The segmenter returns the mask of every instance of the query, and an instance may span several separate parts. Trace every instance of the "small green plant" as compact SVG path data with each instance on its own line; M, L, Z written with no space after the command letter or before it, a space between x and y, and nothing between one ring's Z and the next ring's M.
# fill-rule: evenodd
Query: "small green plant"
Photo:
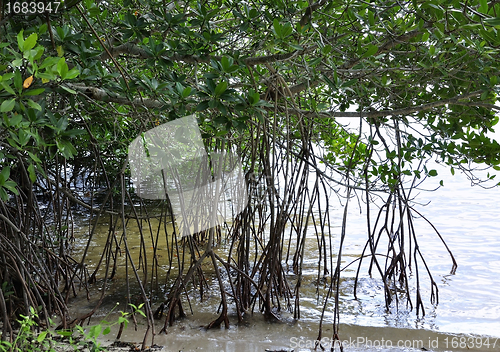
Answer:
M120 311L121 315L115 322L109 322L106 320L119 304L118 302L99 324L91 326L87 329L79 325L75 326L75 330L80 334L79 341L75 344L72 338L73 331L69 331L70 333L69 340L72 346L79 346L83 345L89 348L90 352L94 352L107 351L98 341L98 337L107 335L111 332L111 328L116 325L120 325L120 331L128 326L128 321L127 317L131 314L126 312ZM143 304L137 306L130 304L136 314L137 313L145 317L145 314L141 310ZM56 332L64 336L63 332L60 331Z
M21 315L22 319L18 320L20 327L12 343L5 340L0 340L0 352L56 352L55 348L58 344L64 346L72 348L76 351L80 351L83 347L87 347L90 352L103 352L107 350L98 340L99 336L104 336L110 333L113 326L120 325L120 333L128 324L128 317L131 313L121 311L121 316L112 322L105 321L119 304L117 303L104 319L98 324L85 328L77 324L73 330L52 330L53 323L49 318L50 327L39 333L36 333L38 314L34 308L30 306L30 316ZM145 317L144 313L141 309L143 304L137 306L130 304L134 312Z
M34 308L30 306L30 315L28 316L21 315L22 319L18 320L20 327L13 341L14 342L4 341L0 341L0 352L31 352L40 351L55 352L52 339L50 339L51 334L54 334L49 330L45 330L37 335L34 331L38 325L36 321L38 315Z

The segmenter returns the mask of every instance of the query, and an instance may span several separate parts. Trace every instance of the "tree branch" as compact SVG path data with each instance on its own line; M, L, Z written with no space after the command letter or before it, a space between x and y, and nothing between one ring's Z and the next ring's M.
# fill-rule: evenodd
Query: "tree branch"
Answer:
M461 100L469 99L480 95L484 92L481 90L476 91L464 94L451 98L439 100L430 103L412 106L406 108L365 112L318 112L294 109L289 109L291 113L307 115L312 115L317 114L328 117L339 118L343 117L350 118L359 118L359 117L376 119L381 117L401 115L408 115L417 112L430 110L434 108L449 104L453 104L471 106L479 106L499 110L499 108L491 104L487 104L483 102L461 102ZM124 105L133 105L144 106L148 108L155 108L163 106L165 103L159 100L148 98L135 98L131 100L125 97L119 96L111 96L103 89L76 84L66 83L66 86L87 96L95 100L116 103ZM284 89L282 93L289 95L293 87L289 89Z
M366 117L371 118L375 118L388 116L401 115L408 115L417 112L422 111L426 111L431 109L449 104L453 104L461 100L468 99L479 96L484 92L482 90L478 90L473 92L460 95L452 98L444 99L425 104L413 106L406 108L391 110L384 110L366 113ZM360 117L359 112L356 117ZM470 103L473 104L473 102Z
M312 45L302 50L296 50L288 53L249 57L241 59L243 63L249 66L261 65L263 64L289 60L296 56L304 55L316 49L318 45ZM97 57L101 60L106 60L117 55L126 54L132 55L142 59L152 58L152 55L132 42L109 48ZM210 63L211 60L220 61L223 57L218 55L212 56L185 55L173 53L170 55L165 55L161 57L168 60L190 63ZM408 40L422 33L420 30L414 30L393 38L391 38L381 45L376 55L388 51L397 44ZM294 95L309 88L314 88L322 82L319 80L313 80L300 83L290 87L288 93ZM362 59L358 57L345 62L338 70L346 71L350 69ZM317 6L314 9L320 6L322 2L319 2L310 6ZM426 24L426 28L431 25Z
M110 54L114 57L123 54L127 54L135 56L142 59L145 59L153 57L152 55L132 42L113 47L102 53L97 58L101 60L111 59ZM273 62L284 61L288 60L294 57L311 51L315 49L316 45L302 50L296 50L288 53L251 57L240 59L244 64L251 66ZM209 56L187 55L173 53L170 55L165 55L161 58L174 61L180 61L188 63L210 63L211 60L220 61L223 56Z
M439 100L430 103L412 106L406 108L386 110L374 111L367 112L363 111L359 112L354 112L350 111L344 112L334 111L330 112L326 111L318 112L306 110L294 109L288 109L288 113L297 115L298 114L306 116L320 116L332 118L368 118L375 119L388 116L407 115L417 112L430 110L431 109L449 104L453 104L469 106L478 106L485 107L497 110L500 110L500 108L490 104L486 104L482 102L475 102L473 101L465 103L460 101L481 95L484 92L481 90L457 96L452 98ZM274 111L274 107L269 109Z
M408 40L422 33L422 31L418 30L414 30L409 32L393 38L388 39L386 42L380 45L376 55L387 52L393 47L397 44ZM307 81L290 87L290 92L294 95L304 90L315 87L322 82L319 80L315 80L313 81ZM362 58L358 57L345 62L339 69L344 71L349 70L357 64ZM424 28L430 27L430 24L425 24Z
M108 94L105 90L99 88L86 86L77 84L65 83L67 87L83 94L90 98L98 101L118 103L119 104L131 106L134 105L143 106L149 108L157 108L165 105L165 103L155 99L145 98L135 98L131 100L126 97L118 96L112 96Z
M315 11L326 3L326 0L322 0L320 1L312 4L308 7L306 9L299 23L301 27L303 27L309 23L310 23L311 18L314 11Z

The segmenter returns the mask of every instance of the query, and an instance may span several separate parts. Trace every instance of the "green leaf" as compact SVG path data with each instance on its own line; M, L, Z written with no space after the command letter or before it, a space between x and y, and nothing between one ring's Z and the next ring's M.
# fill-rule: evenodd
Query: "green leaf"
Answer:
M5 81L10 80L14 77L14 73L12 72L8 72L10 73L7 73L2 76L0 76L0 81Z
M224 71L227 72L232 65L233 63L233 59L225 56L224 55L221 59L221 65Z
M429 52L431 56L434 56L435 52L435 46L433 45L431 45L429 49Z
M62 131L66 129L69 123L67 118L63 116L64 117L59 118L59 120L57 120L56 126L55 126L58 131Z
M19 143L22 147L26 145L30 139L31 136L23 129L20 129L18 133L18 135Z
M260 99L260 94L251 90L248 95L248 99L251 105L254 105L258 103Z
M40 342L39 343L45 340L46 334L47 336L48 331L44 331L42 332L38 335L36 340L38 341L36 342Z
M438 175L438 172L434 169L433 169L429 171L428 174L428 175L433 177Z
M315 58L310 61L309 60L309 65L312 67L317 66L320 62L321 64L321 62L323 58L321 56L316 58Z
M25 52L35 47L38 37L36 33L32 33L24 42L23 50L21 51Z
M17 187L17 183L11 180L7 181L5 181L4 188L6 188L17 196L19 195L19 192L16 187Z
M39 78L43 80L41 81L45 83L47 82L56 79L57 77L55 74L49 71L43 73L39 72L37 76Z
M36 88L38 89L34 89L26 90L23 94L23 96L31 96L38 95L44 92L45 90L45 88Z
M80 73L78 69L77 68L73 68L67 72L65 80L66 79L72 79L77 77Z
M480 6L478 9L478 11L484 13L485 15L488 11L488 4L487 0L479 0Z
M176 82L175 86L176 86L177 93L182 96L182 93L184 89L184 87L180 82Z
M191 94L192 88L188 86L189 87L184 88L181 95L184 98L186 98Z
M37 103L30 99L28 99L27 102L28 105L34 109L40 111L42 111L42 107Z
M364 53L362 57L364 58L372 56L376 54L378 50L378 46L371 44L369 44L368 47L367 51Z
M43 53L45 50L45 48L41 46L37 46L35 49L35 53L36 52L33 58L34 60L38 60L42 57Z
M41 163L41 161L38 157L38 156L28 151L28 155L29 155L31 159L37 163Z
M2 82L1 85L4 89L6 91L12 95L16 95L15 91L10 86L7 82Z
M345 88L353 85L357 83L358 81L358 79L352 79L348 81L343 83L341 86L343 88Z
M282 38L282 27L278 19L276 17L273 21L273 27L276 37L281 38Z
M66 78L68 71L68 67L64 57L61 57L57 64L57 71L62 79L64 80Z
M98 338L101 333L102 329L102 325L100 324L92 326L89 330L89 337L94 338Z
M20 72L18 68L15 72L14 79L14 86L16 90L20 93L21 93L23 89L22 84L23 86L23 81L21 72Z
M196 111L202 111L206 110L209 106L209 102L205 100L205 101L200 102L197 106L196 109Z
M375 24L375 20L374 13L372 11L368 10L368 18L370 26L374 26Z
M138 308L135 312L139 314L145 318L146 318L146 316L144 312L141 310L139 309Z
M0 107L0 112L8 112L12 110L14 108L15 104L15 98L12 99L3 101Z
M494 26L500 25L500 17L493 17L495 18L490 18L484 19L484 22L489 25Z
M226 90L228 85L226 81L222 81L215 87L215 91L214 92L216 96L219 96L223 94Z
M60 87L71 94L76 94L78 93L74 90L70 88L63 85L60 86Z
M5 191L1 186L0 189L0 199L4 200L2 201L7 201L9 198L8 194Z
M289 46L296 50L300 50L299 51L304 49L303 46L295 44L290 43ZM324 53L322 54L326 54L329 53L325 51L329 50L326 48L330 48L331 50L331 46L328 45L324 47L322 51Z
M73 137L85 134L86 132L86 130L82 129L69 129L71 130L66 130L61 134L65 136Z
M20 122L21 124L22 119L22 115L17 114L10 118L9 122L9 126L15 127L15 128L19 127Z
M10 175L10 167L6 166L8 167L4 167L0 173L0 186L3 186L9 177Z
M73 331L71 330L57 330L56 333L61 336L64 337L71 337L73 335ZM78 327L79 326L75 327L78 331Z
M55 57L49 57L45 58L41 65L40 64L39 69L42 69L47 67L56 65L62 59Z
M123 317L119 317L117 321L120 325L121 324L123 323L125 328L127 328L128 322L128 321L125 317L121 316Z
M282 38L286 38L287 37L292 33L293 29L290 23L287 22L282 28L281 33Z
M490 31L487 31L483 29L482 28L479 32L484 40L491 43L495 43L496 39L496 35L495 37ZM489 28L492 30L494 30L494 28Z
M57 144L58 149L63 155L66 159L72 159L75 154L76 156L77 152L75 148L69 141L63 140L58 140L60 141L56 141L56 146Z
M24 38L23 34L24 30L23 29L18 33L17 38L18 46L20 51L23 52L24 52Z

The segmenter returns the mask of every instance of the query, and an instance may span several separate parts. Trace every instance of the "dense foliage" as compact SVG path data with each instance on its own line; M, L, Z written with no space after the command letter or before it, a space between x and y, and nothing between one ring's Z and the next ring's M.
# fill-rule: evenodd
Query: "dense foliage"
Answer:
M208 149L234 148L242 155L250 187L264 187L265 198L254 197L238 225L231 228L238 260L216 258L210 248L201 256L190 246L192 266L174 285L164 305L170 321L176 306L183 314L179 296L184 284L200 268L198 263L208 256L226 268L238 266L232 294L239 314L261 300L260 310L274 316L280 299L295 297L295 315L299 317L300 264L307 220L286 229L293 216L320 219L318 249L326 254L319 270L330 279L332 293L340 276L340 253L332 264L327 259L327 246L330 219L317 206L327 188L343 186L348 200L356 194L369 205L375 192L384 199L380 220L367 229L370 270L378 270L386 288L386 303L391 305L392 283L408 289L407 266L422 259L413 228L409 190L426 177L438 175L425 164L434 158L475 178L469 162L499 168L500 145L487 135L498 122L496 100L499 87L500 3L483 0L464 2L451 0L373 1L237 0L195 1L124 0L54 2L44 13L3 0L0 21L0 168L0 240L1 283L0 306L5 324L18 307L45 306L65 316L65 305L79 267L70 258L71 204L89 205L96 190L111 191L102 204L110 217L125 213L111 200L125 193L127 145L140 133L176 118L196 113ZM239 238L263 233L246 228L266 222L271 235L256 252L261 259L253 264L248 259L249 244ZM285 245L283 239L288 230L294 233L292 268L299 276L294 288L289 287L282 268ZM387 237L387 261L379 263L376 255L381 235ZM216 324L227 321L225 293L220 283L224 310ZM347 218L343 220L340 249L345 238ZM358 128L345 128L346 118L355 121ZM42 210L38 202L50 202L49 211ZM417 288L416 308L424 308ZM338 315L338 293L334 296Z

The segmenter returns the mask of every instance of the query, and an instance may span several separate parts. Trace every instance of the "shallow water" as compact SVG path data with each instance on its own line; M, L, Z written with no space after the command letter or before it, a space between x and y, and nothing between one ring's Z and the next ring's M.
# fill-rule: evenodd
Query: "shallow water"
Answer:
M437 167L439 177L429 180L426 184L430 189L443 179L445 186L433 192L422 192L417 199L423 204L430 202L427 206L417 207L438 229L452 251L458 263L456 275L449 275L452 263L445 248L424 220L416 221L420 246L439 289L439 305L428 304L428 280L422 279L426 316L417 317L415 312L403 307L386 310L381 282L375 275L372 279L362 270L357 301L352 294L353 280L357 266L353 265L344 270L341 286L341 317L340 338L347 341L344 346L353 351L378 350L437 350L500 350L500 244L498 216L500 189L485 190L478 187L471 188L465 176L457 174L453 178L447 169ZM200 302L193 295L192 300L194 314L177 322L167 335L155 336L155 344L166 346L164 350L250 351L279 350L309 351L318 335L318 323L324 301L318 298L312 281L316 278L317 263L315 239L311 239L309 257L304 261L303 270L305 278L301 295L301 319L296 322L284 312L284 323L268 323L257 313L247 318L244 324L236 326L237 318L232 316L230 329L205 331L202 327L215 318L219 301L216 294L211 301ZM347 236L344 254L344 266L359 256L366 241L365 214L354 201L350 203ZM110 291L107 302L94 318L94 322L102 319L110 304L123 298L123 273L116 277ZM104 222L89 253L90 262L95 262L100 255L108 231ZM327 348L331 337L331 309L327 309L323 332L324 344ZM143 333L129 328L121 340L142 341ZM74 311L84 311L93 305L79 298L72 303ZM129 229L129 247L137 249L138 243ZM334 219L341 220L341 206L331 210ZM85 244L84 228L82 226L79 244ZM341 229L335 226L333 232L336 240Z
M219 329L207 331L201 326L214 317L205 313L180 320L168 330L168 334L156 335L154 343L164 347L159 351L208 351L237 352L290 351L299 352L314 351L318 337L318 328L317 324L300 321L292 323L270 323L257 316L251 317L242 325L233 325L228 329ZM464 351L498 351L500 339L484 336L465 334L450 334L422 329L395 328L389 327L377 327L341 324L340 329L342 345L345 351L365 352L370 351ZM332 345L338 352L340 343L332 340L332 326L324 326L323 335L320 339L321 345L327 352ZM122 336L121 341L142 341L143 335L140 324L137 332L129 328ZM105 344L111 344L113 339L100 339ZM317 351L323 350L318 346Z
M386 326L406 328L423 328L435 331L454 333L500 336L500 296L497 292L500 288L500 242L499 203L500 189L485 189L478 187L472 187L464 175L458 174L451 176L449 169L436 165L439 175L425 184L428 188L434 188L442 178L445 186L431 193L421 192L417 199L423 204L431 202L427 205L418 207L419 211L436 226L454 255L459 267L454 275L450 275L452 263L446 250L429 225L423 219L415 224L420 224L417 233L420 247L425 257L439 289L439 304L435 306L426 305L426 316L418 319L413 312L402 311L385 314L376 308L383 305L383 298L379 295L367 300L362 304L365 314L345 314L340 321L353 324L382 327ZM358 217L360 224L363 220L362 215L353 211L350 216L352 220ZM355 246L351 246L353 254L356 250Z

